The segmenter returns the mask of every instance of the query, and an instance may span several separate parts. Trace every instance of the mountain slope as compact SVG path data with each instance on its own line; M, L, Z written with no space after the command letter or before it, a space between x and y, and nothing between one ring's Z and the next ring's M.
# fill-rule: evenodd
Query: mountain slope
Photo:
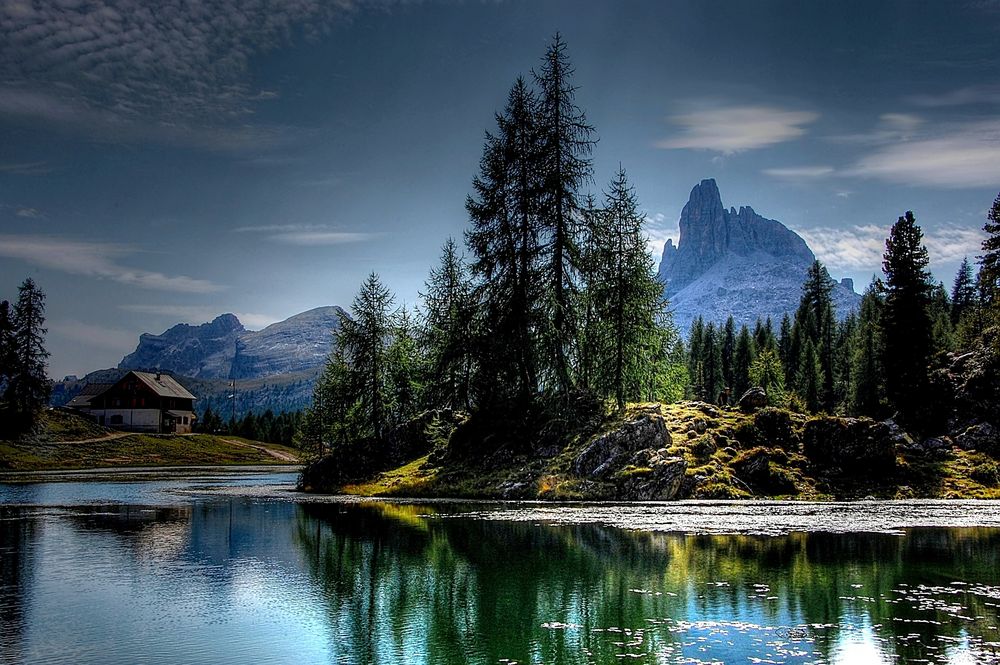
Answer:
M693 319L702 314L707 321L723 322L731 314L738 323L753 324L757 318L771 317L776 327L785 313L793 314L799 303L802 283L815 256L803 239L778 221L764 218L748 206L726 209L715 181L709 178L694 187L680 217L680 238L676 247L671 240L665 245L658 273L674 313L675 322L683 333L687 331ZM846 281L835 285L832 295L839 317L844 317L860 304L860 298Z
M211 322L196 326L179 324L158 335L146 333L141 336L136 350L125 356L119 365L119 369L162 369L184 376L202 379L254 379L314 370L322 365L329 353L333 342L332 334L339 326L340 315L344 312L338 306L316 308L296 315L258 331L247 331L234 314L223 314Z

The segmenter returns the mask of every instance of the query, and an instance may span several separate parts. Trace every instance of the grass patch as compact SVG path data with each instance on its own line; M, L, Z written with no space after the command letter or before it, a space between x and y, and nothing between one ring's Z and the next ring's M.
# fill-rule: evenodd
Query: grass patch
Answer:
M381 473L373 479L367 482L347 484L340 488L341 493L363 496L421 496L426 495L437 475L437 469L429 468L424 468L428 459L426 455L395 469Z

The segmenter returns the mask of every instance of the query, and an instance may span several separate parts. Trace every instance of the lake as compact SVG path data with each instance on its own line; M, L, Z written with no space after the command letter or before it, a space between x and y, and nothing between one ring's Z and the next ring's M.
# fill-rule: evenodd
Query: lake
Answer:
M418 503L298 498L289 491L294 473L190 473L40 478L31 483L0 484L0 663L767 663L1000 663L1000 507L997 503L709 504L570 505L436 502Z

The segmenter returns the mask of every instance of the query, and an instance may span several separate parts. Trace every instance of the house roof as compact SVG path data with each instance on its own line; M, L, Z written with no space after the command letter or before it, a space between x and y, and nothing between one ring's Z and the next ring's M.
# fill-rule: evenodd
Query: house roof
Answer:
M79 393L65 405L70 408L84 408L90 405L92 399L105 391L113 385L109 383L89 383L84 386Z
M158 373L158 374L136 371L131 371L130 374L134 375L138 378L158 395L162 397L172 397L184 399L198 399L174 379L174 378L166 374Z

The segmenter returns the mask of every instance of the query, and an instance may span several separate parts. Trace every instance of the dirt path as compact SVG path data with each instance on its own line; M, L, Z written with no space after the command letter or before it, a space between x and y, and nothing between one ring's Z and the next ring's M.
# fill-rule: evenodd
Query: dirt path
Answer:
M299 463L300 459L295 455L272 449L262 445L256 445L233 439L221 439L224 441L231 444L239 446L252 448L265 453L278 460L289 463Z
M123 438L135 434L131 432L117 431L118 432L113 432L101 437L64 441L59 441L43 442L47 445L64 445L83 444L103 442Z

